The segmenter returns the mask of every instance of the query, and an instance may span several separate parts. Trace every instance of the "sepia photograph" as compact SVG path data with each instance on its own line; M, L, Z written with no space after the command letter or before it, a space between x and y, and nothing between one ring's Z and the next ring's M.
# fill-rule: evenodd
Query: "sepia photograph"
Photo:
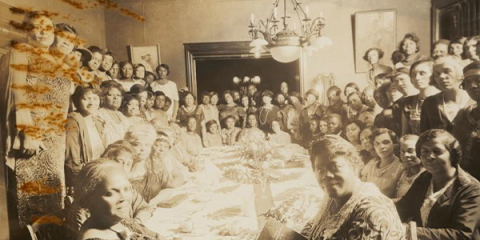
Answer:
M480 240L480 24L480 0L87 0L0 0L0 240L402 240Z

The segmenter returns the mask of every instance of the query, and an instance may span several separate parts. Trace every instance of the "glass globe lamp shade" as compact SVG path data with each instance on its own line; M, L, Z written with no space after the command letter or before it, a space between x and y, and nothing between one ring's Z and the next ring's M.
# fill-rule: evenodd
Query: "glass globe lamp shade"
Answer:
M284 63L288 63L296 60L299 59L302 53L302 48L299 46L276 46L269 49L271 53L273 58L277 61Z
M268 45L268 42L265 40L261 38L256 38L258 39L255 39L251 42L249 46L251 47L258 48Z
M318 49L322 49L326 46L329 46L333 44L332 40L330 38L323 36L319 36L314 40L313 45Z

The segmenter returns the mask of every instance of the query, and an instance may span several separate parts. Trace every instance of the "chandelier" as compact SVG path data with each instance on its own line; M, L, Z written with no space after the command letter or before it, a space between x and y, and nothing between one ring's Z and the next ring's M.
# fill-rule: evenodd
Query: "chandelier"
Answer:
M252 13L250 20L249 31L252 41L250 44L251 49L250 53L253 53L256 58L260 58L261 54L266 52L265 47L269 49L272 56L276 61L287 63L299 59L303 52L307 52L310 56L313 52L333 44L333 43L328 37L324 36L322 31L325 26L325 20L321 11L319 17L312 20L309 15L309 9L306 5L305 11L297 0L289 0L292 4L301 26L298 32L295 22L292 29L286 21L291 17L287 15L287 0L283 0L283 17L279 17L282 19L283 30L279 31L279 27L278 8L280 0L276 0L273 8L269 16L265 22L261 20L256 21ZM263 38L260 38L260 32Z

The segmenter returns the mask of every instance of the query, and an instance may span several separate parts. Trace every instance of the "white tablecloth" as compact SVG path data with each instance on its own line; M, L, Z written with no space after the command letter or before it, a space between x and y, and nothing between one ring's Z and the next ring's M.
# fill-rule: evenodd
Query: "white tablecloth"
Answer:
M170 239L241 239L246 232L255 232L262 228L263 220L258 216L268 210L258 206L260 196L255 195L254 184L240 184L223 177L222 168L239 161L240 157L239 151L235 147L205 148L201 155L207 160L206 169L201 172L191 173L191 180L181 187L173 190L173 196L180 194L188 194L188 198L178 205L172 208L157 208L152 218L146 225L151 229ZM270 183L271 196L270 201L277 205L289 197L299 194L307 189L322 195L310 166L309 160L302 149L294 145L287 146L298 157L303 157L306 167L302 168L272 169L271 174L279 179ZM179 229L183 226L188 226L193 225L193 233L182 233ZM230 232L241 231L240 236L231 236Z

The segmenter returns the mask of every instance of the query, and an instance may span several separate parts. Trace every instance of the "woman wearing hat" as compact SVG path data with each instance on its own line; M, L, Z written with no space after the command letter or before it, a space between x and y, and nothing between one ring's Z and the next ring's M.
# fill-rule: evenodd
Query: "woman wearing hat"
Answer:
M274 95L272 91L267 90L262 93L262 95L263 105L257 110L259 124L259 128L265 132L270 132L271 130L270 125L271 127L271 123L274 119L278 118L280 109L276 106L272 104L272 100Z
M480 101L480 62L472 62L463 69L464 77L462 85L470 97L475 102L463 109L459 111L454 122L453 130L453 134L460 143L462 147L463 157L461 164L462 168L474 176L475 178L480 180L480 163L479 159L480 153L480 109L478 105Z

